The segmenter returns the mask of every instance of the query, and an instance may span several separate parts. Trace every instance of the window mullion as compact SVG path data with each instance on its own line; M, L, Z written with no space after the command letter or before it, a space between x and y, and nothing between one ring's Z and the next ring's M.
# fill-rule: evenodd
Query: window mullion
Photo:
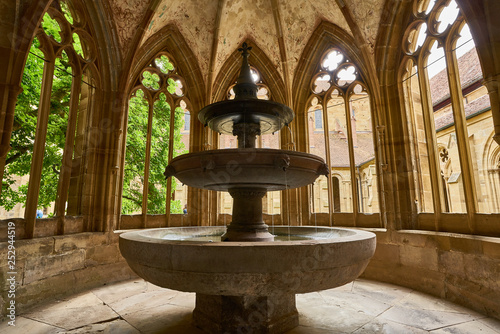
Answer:
M332 177L331 172L332 171L331 164L330 139L329 141L329 127L327 102L328 103L325 99L322 104L323 116L323 125L325 142L326 154L326 163L328 167L327 183L328 195L329 219L329 225L332 226L333 199Z
M65 146L63 152L61 171L60 170L57 198L55 204L55 209L54 211L57 216L61 218L65 216L66 203L68 196L72 166L72 161L74 146L76 130L80 99L79 98L81 90L81 73L78 71L72 80L72 84L70 96L70 106L68 118L68 126L66 132ZM64 219L59 219L57 231L58 234L64 234Z
M432 192L433 190L433 197L434 211L436 218L436 224L438 223L440 214L444 211L444 192L439 175L440 175L440 168L437 153L437 143L435 126L433 118L433 111L434 113L430 92L430 86L427 72L424 68L422 58L420 58L417 66L417 70L422 104L422 110L427 146ZM439 230L437 225L435 230Z
M450 90L450 95L455 126L455 130L457 134L457 143L459 151L460 165L462 173L462 180L464 188L465 202L469 219L469 226L472 232L472 224L474 216L477 211L477 195L474 180L474 176L470 149L468 141L468 136L461 87L458 68L458 63L455 52L449 48L445 48L445 53L446 65Z
M148 101L148 123L147 127L146 150L145 154L144 177L143 185L142 208L142 214L144 217L143 222L143 227L146 227L148 195L149 183L150 166L151 148L152 128L154 103L152 101Z
M40 185L41 181L46 138L47 132L48 120L50 112L50 103L55 65L55 59L44 63L44 67L42 83L42 92L41 90L39 109L37 119L36 132L31 165L25 213L26 226L25 227L25 236L30 239L34 237L34 233L36 216L36 211L38 203Z
M176 108L174 105L171 109L170 117L169 140L168 164L173 159L174 141L174 136L175 116ZM170 205L172 198L172 176L167 181L166 207L166 212L167 222L170 227Z
M344 94L344 99L345 113L347 128L348 137L349 160L350 171L351 183L351 202L353 210L353 216L354 226L358 225L357 224L357 216L359 212L358 193L356 185L357 183L355 167L355 162L354 149L352 128L351 113L350 103L348 94Z

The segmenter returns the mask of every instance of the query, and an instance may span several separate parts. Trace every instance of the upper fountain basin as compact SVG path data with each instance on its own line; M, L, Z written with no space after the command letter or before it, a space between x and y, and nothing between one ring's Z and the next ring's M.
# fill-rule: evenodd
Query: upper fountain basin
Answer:
M355 279L363 272L374 253L376 244L375 234L367 231L351 229L319 227L281 227L270 227L272 233L281 236L299 237L303 240L264 242L226 242L192 241L201 236L210 236L217 237L226 231L224 227L198 227L168 228L134 231L121 234L119 242L120 250L129 265L139 276L156 285L176 290L213 295L230 295L235 296L248 295L261 296L276 293L304 293L337 287Z
M224 134L233 135L233 124L242 123L254 123L260 125L260 135L271 133L278 131L293 120L294 114L292 110L287 106L277 102L267 100L251 99L236 99L234 100L222 101L211 104L205 107L199 112L198 117L201 122L215 131Z
M245 148L236 149L212 150L181 155L172 160L165 170L165 177L174 176L184 184L196 188L223 191L234 188L261 188L270 191L298 188L313 183L319 175L327 175L328 169L322 158L307 153L283 150Z

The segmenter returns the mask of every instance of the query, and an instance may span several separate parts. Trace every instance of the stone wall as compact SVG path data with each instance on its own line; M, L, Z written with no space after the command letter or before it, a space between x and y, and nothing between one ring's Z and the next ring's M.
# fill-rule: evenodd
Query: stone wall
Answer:
M449 300L500 320L500 238L486 237L437 232L421 231L393 231L377 230L377 248L374 256L364 273L362 277L407 287Z
M118 246L118 233L81 233L68 235L19 240L15 240L16 264L15 270L9 269L7 261L8 251L8 242L0 242L0 278L2 285L0 303L3 318L6 314L7 308L11 298L8 298L9 284L7 280L12 275L8 272L16 271L16 282L15 301L17 314L35 305L54 299L59 298L108 283L136 277L120 254Z

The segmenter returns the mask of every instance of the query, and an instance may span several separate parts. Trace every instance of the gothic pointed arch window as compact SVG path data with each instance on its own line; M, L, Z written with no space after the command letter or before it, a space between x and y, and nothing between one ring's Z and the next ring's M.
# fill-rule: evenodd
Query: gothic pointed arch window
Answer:
M263 198L263 208L264 220L268 215L271 216L280 214L281 208L281 195L279 191L269 191ZM259 70L254 66L250 65L253 80L258 88L257 95L257 99L272 100L272 96L271 91L262 76ZM256 147L263 148L280 149L280 136L275 132L274 134L266 134L257 137ZM232 214L232 199L228 192L219 192L219 214ZM222 134L219 137L219 149L232 148L236 148L237 144L236 137ZM233 83L228 87L226 96L229 100L234 99L235 95L233 88L236 83L236 78Z
M374 141L374 126L369 92L355 63L351 61L346 53L339 48L333 47L324 53L316 72L310 83L311 94L307 104L308 136L309 152L324 158L330 170L329 176L320 176L310 188L310 193L313 198L312 213L327 213L334 217L329 219L335 224L335 216L344 217L339 224L344 224L350 219L355 223L360 213L372 214L379 212L377 184L377 174L370 172L370 169L376 170L376 159ZM370 184L370 195L367 190L367 181L361 186L361 175L371 175ZM378 224L377 215L372 215L373 222ZM346 216L341 214L351 214Z
M475 46L466 21L455 0L445 1L436 1L414 0L411 17L403 39L402 47L404 54L401 64L400 77L400 87L404 102L412 156L416 208L418 212L435 213L467 213L469 218L478 213L491 213L492 193L486 190L487 175L484 171L487 167L482 163L486 142L493 129L489 97L485 88L482 84L483 77Z
M140 214L144 216L159 214L181 214L187 203L187 187L183 185L175 178L169 178L165 180L163 173L165 168L172 159L189 151L190 124L185 123L191 121L191 104L186 95L184 79L178 74L175 60L167 51L161 51L153 59L141 72L131 92L129 103L124 168L124 175L122 197L122 214Z
M23 90L18 97L14 117L14 126L10 143L11 149L7 156L5 169L1 203L6 212L7 217L24 216L26 223L26 237L33 237L35 228L35 220L43 214L43 218L58 217L57 233L61 234L65 233L65 220L61 218L67 215L78 216L82 214L82 200L85 186L84 179L86 166L88 162L86 152L96 138L92 138L85 130L89 124L96 105L91 102L96 91L101 87L97 60L98 51L90 21L81 2L76 0L53 0L43 16L30 48L25 66L21 85Z

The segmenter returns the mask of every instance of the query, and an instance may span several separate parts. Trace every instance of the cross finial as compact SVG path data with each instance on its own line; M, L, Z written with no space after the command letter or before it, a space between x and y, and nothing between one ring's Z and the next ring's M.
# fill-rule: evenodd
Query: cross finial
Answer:
M249 55L249 52L247 52L252 50L252 48L250 45L249 47L245 41L242 45L242 47L237 50L240 52L242 52L242 56L244 56L244 57Z

